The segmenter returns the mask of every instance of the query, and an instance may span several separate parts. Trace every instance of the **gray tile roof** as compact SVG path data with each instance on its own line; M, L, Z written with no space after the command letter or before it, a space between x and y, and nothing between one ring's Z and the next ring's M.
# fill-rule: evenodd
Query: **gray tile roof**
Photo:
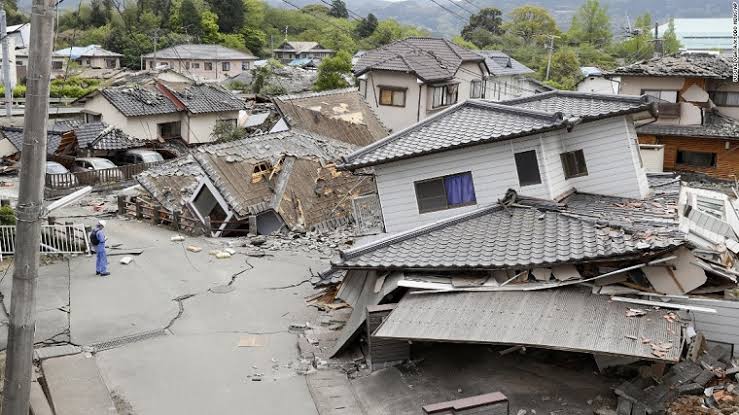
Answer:
M566 127L567 123L560 114L546 113L479 100L468 100L426 119L410 128L400 131L344 157L344 167L355 168L385 163L391 161L478 144L499 141L544 131Z
M678 125L650 124L637 128L637 133L646 135L669 136L704 138L713 138L739 140L739 122L715 112L706 112L704 125Z
M149 89L138 87L118 87L101 89L100 92L105 98L123 114L127 117L129 117L175 113L179 111L176 105L168 98L159 92Z
M191 155L181 158L166 162L152 167L135 177L136 180L165 208L172 211L181 211L185 203L190 197L199 181L205 174L200 166Z
M184 44L166 48L156 52L157 59L184 60L256 60L258 58L249 53L247 53L237 50L214 44ZM150 53L143 56L145 58L153 58L155 53Z
M113 128L103 122L93 122L83 124L74 129L79 148L90 148L98 150L118 150L141 147L146 145L147 141L136 138L130 136L118 128Z
M422 295L406 294L374 334L376 337L408 340L483 343L521 345L550 349L633 357L641 359L677 362L680 358L683 343L680 322L663 318L670 310L647 310L647 315L636 318L626 316L626 304L612 301L609 296L591 294L591 289L586 287L566 287L552 290L524 292L465 292ZM654 356L651 344L629 338L626 334L648 338L655 344L669 343L673 345L663 357Z
M398 41L370 51L360 57L354 67L354 72L357 76L372 70L383 70L413 73L423 81L439 81L453 78L463 62L485 62L484 58L447 40L438 38L420 38L412 37Z
M501 51L487 50L474 51L484 57L488 68L491 74L495 76L521 75L532 73L536 72Z
M609 75L620 76L641 76L664 77L694 77L716 79L731 79L732 75L731 65L728 61L722 57L716 55L695 53L675 56L667 56L654 58L637 62L630 65L619 67L610 72Z
M332 263L338 268L429 269L482 269L530 267L563 263L576 263L597 259L630 256L680 245L683 240L668 233L660 234L652 230L644 233L630 229L607 225L591 219L577 217L555 208L522 198L517 202L528 207L512 206L504 209L500 204L480 209L473 212L413 229L369 244L341 252L341 259Z
M579 117L585 120L601 118L616 115L643 111L648 110L650 106L646 96L628 96L566 91L556 90L500 102L502 104L550 113L559 112L569 117Z
M197 85L191 85L180 90L172 88L168 88L185 106L189 112L195 114L204 113L237 111L245 109L245 102L219 86L207 84L201 84Z
M0 127L0 134L8 139L18 151L21 151L23 147L23 128L15 127ZM47 154L52 154L56 152L60 144L63 132L50 129L47 132Z
M331 51L331 49L325 48L317 42L309 41L286 41L278 48L273 51L293 51L297 53L301 53L311 51Z

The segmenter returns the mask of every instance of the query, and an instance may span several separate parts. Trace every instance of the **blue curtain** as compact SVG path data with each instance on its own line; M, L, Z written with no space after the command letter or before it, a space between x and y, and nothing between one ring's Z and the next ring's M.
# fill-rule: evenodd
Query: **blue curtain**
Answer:
M470 203L474 203L476 200L472 178L470 173L449 176L444 178L444 185L446 190L448 206L452 206Z

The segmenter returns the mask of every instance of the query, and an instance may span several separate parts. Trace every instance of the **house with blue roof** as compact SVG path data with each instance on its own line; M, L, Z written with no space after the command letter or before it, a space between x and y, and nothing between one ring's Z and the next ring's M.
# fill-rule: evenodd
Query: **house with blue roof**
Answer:
M723 18L677 18L673 19L676 35L682 46L680 51L695 52L717 52L723 56L730 56L732 49L732 39L733 23L730 17ZM667 32L669 23L658 26L658 33L660 37Z

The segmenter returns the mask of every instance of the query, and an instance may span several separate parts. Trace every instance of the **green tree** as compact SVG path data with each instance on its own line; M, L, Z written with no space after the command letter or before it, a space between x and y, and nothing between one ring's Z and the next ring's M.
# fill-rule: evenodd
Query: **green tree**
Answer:
M455 44L464 48L473 50L478 48L475 44L471 42L466 40L460 35L456 35L452 37L451 41Z
M546 35L555 35L559 34L559 30L555 21L546 9L538 6L525 5L514 9L511 13L511 20L503 25L507 33L521 38L524 43L530 44L534 43L539 44L543 43Z
M560 89L573 89L581 75L580 68L580 62L574 49L569 47L558 49L552 56L552 60L550 74L550 84Z
M379 22L373 34L362 42L360 46L366 49L372 49L409 37L418 37L429 36L429 32L420 29L412 26L401 25L396 21L392 19L387 19Z
M4 0L3 4L6 14L7 25L15 25L24 23L29 22L30 19L24 14L18 10L17 4L17 0Z
M502 21L502 12L496 8L483 8L477 13L470 16L469 21L462 29L461 34L463 38L476 44L480 47L484 46L477 43L471 33L482 30L494 36L503 34ZM478 33L477 37L479 38L480 34Z
M243 0L208 0L212 11L218 16L218 24L220 32L229 33L234 33L241 29L244 23L245 17L245 6Z
M589 43L598 48L602 48L606 46L610 43L613 36L611 30L611 23L605 6L601 6L599 0L586 0L584 4L579 8L574 16L567 36L573 41L577 43Z
M345 2L342 0L331 0L331 7L328 15L338 18L347 19L349 15Z
M312 88L316 91L322 91L332 89L349 87L349 83L345 80L345 76L350 75L352 67L351 62L351 55L345 51L339 51L335 56L323 59L318 69L317 79Z
M363 38L369 37L373 34L376 29L378 25L378 21L374 14L370 13L363 19L358 25L356 29L356 33L358 37Z
M616 53L619 57L623 58L626 63L632 63L636 61L651 58L654 54L654 47L652 27L652 19L650 13L645 13L636 18L633 32L630 37L622 41L616 48Z
M301 8L302 11L310 15L324 15L329 16L331 12L330 8L322 4L309 4Z
M206 11L201 14L200 28L201 36L201 41L204 43L219 43L220 37L218 22L218 16L214 13L210 11Z
M676 34L675 29L674 20L670 18L667 31L663 34L662 43L663 52L668 55L675 54L679 51L682 46Z
M262 31L252 27L246 26L242 29L241 34L244 39L244 46L257 56L264 56L264 48L266 44L267 40L267 35Z
M179 13L182 28L185 32L198 38L202 35L202 17L200 11L193 0L182 0Z

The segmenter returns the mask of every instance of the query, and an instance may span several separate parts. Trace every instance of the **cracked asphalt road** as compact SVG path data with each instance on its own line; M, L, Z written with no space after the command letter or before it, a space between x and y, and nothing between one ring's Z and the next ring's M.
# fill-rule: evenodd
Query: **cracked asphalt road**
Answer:
M255 259L239 253L228 259L216 259L207 252L223 247L224 240L186 238L185 242L170 242L175 233L163 228L133 221L108 220L107 234L110 244L123 244L122 248L142 248L145 252L128 265L120 265L120 256L110 256L111 277L95 277L93 257L80 256L41 267L37 303L38 317L36 341L66 342L86 346L157 330L165 330L168 334L98 352L95 356L101 374L111 392L125 400L136 414L218 413L223 414L317 414L303 377L296 375L291 365L297 360L296 336L287 332L290 322L315 321L316 311L305 306L303 297L312 292L309 284L296 285L307 277L309 268L316 270L325 265L325 260L289 252L269 252L274 255ZM262 335L266 344L262 347L237 347L240 338L246 335ZM8 309L12 269L0 285ZM186 251L187 244L204 248L199 254ZM5 347L6 330L2 330L0 346ZM261 382L251 380L254 374L263 374Z

